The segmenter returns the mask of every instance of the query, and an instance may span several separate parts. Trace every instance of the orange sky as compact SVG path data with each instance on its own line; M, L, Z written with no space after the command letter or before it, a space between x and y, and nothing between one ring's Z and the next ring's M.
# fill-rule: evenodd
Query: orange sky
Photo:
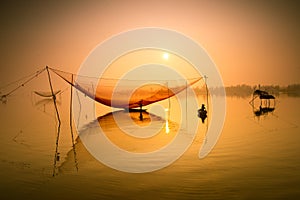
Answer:
M220 70L225 85L248 84L277 84L286 85L292 83L299 83L300 41L299 8L294 1L251 1L194 1L190 0L176 1L165 0L137 1L28 1L2 4L0 9L1 33L1 48L0 85L13 80L47 65L59 69L76 73L81 64L95 46L112 35L135 28L153 26L176 30L194 39L206 49Z

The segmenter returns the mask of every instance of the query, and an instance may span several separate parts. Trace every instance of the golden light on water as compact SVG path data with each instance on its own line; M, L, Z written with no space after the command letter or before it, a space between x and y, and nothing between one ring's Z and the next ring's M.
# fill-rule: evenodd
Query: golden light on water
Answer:
M170 132L169 125L169 121L168 114L169 110L167 107L165 110L166 116L165 114L166 122L166 133L168 134Z
M170 132L169 127L168 120L166 120L166 133L168 134Z

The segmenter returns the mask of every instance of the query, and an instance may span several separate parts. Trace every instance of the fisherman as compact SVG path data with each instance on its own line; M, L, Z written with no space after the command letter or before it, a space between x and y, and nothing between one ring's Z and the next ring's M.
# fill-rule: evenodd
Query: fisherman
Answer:
M200 110L202 111L206 111L205 105L203 103Z

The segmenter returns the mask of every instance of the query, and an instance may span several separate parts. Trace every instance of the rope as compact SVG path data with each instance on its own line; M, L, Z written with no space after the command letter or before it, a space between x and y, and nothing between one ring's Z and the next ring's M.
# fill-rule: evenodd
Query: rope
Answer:
M39 71L43 71L46 69L43 68L42 70L38 70L38 71L30 74L20 78L20 79L14 81L0 87L0 89L2 89L10 86L11 85L12 85L25 79L32 76L37 75L35 74L39 73Z
M73 76L83 77L86 78L90 78L102 80L112 80L117 81L117 80L134 81L145 81L141 79L142 80L136 79L138 80L128 79L123 79L109 78L103 77L99 78L99 77L86 76L78 75L68 72L63 71L48 67L49 69L62 78L66 80L66 79L62 77L59 73L59 72L69 74ZM199 79L199 82L202 78L203 80L203 77L195 77L186 79L181 79L165 80L166 79L162 80L156 80L158 79L148 80L149 81L163 81L161 82L170 81L179 81L192 80Z
M7 97L14 93L16 91L20 88L26 86L24 85L28 83L35 78L37 78L40 74L46 70L46 68L45 68L41 70L39 70L33 74L29 75L24 78L24 77L18 80L8 84L7 85L2 87L2 88L7 87L28 77L31 77L29 78L21 84L7 93L3 95L1 95L1 99L2 103L6 103L7 99Z

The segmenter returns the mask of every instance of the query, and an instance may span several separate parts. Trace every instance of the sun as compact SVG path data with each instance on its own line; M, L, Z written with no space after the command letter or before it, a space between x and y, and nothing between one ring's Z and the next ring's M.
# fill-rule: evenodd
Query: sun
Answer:
M164 53L163 56L164 59L167 60L169 59L169 54L168 53Z

